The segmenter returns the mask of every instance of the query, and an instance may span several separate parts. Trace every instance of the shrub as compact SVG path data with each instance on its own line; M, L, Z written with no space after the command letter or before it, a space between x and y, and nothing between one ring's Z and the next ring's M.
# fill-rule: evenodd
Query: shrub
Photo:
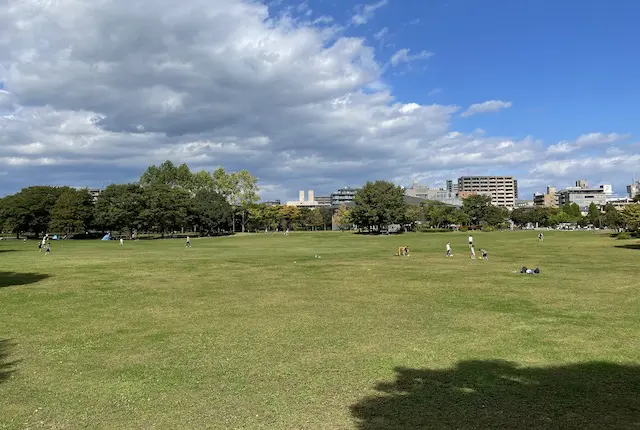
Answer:
M470 230L466 227L462 227L458 230L461 232L466 232Z
M486 225L481 228L481 231L486 232L492 232L496 230L493 226Z
M624 240L631 239L631 235L630 234L626 232L621 232L623 233L619 233L616 238L619 240Z

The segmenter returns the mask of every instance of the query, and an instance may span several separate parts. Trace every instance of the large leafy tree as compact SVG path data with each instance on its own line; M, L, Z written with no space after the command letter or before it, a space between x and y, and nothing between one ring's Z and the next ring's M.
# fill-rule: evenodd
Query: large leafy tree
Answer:
M126 228L131 232L141 227L142 223L142 213L145 208L145 198L142 187L137 184L113 184L106 187L100 196L96 204L96 225L105 230L121 230Z
M58 199L51 212L51 219L50 226L51 230L62 232L69 234L87 229L91 222L94 214L94 208L91 197L86 189L76 190L70 188L63 191Z
M226 230L230 227L231 219L232 207L222 195L212 190L203 189L198 191L193 200L192 212L193 214L193 220L200 228L203 232L208 233L216 231Z
M143 189L143 197L145 201L145 208L142 212L142 219L147 227L158 231L163 235L168 229L175 230L180 227L184 227L187 218L190 201L190 196L186 191L168 186L163 184L156 184Z
M602 224L609 228L616 229L621 227L625 224L621 213L617 210L613 204L609 203L604 207L604 214L602 218Z
M588 209L588 213L586 217L589 223L590 223L595 226L600 227L601 225L601 212L599 208L593 202L589 205Z
M7 198L3 199L3 208L2 210L5 226L15 232L18 236L22 232L32 232L39 235L48 231L49 224L51 223L51 214L54 206L63 191L70 189L67 187L35 186L22 189L16 194Z
M566 203L568 204L563 205L561 209L564 213L568 215L571 219L572 220L568 222L577 222L582 216L580 208L576 203L570 203L572 204Z
M622 216L627 229L633 231L638 231L640 228L640 204L629 204L623 209Z
M336 225L340 230L348 230L352 228L353 222L351 217L351 213L350 209L345 206L347 205L342 205L334 212L332 219L332 223Z
M472 225L480 225L484 223L489 209L491 206L491 197L483 195L471 195L463 200L462 210L466 213Z
M351 210L351 220L360 227L377 228L379 232L386 226L397 223L401 224L406 221L406 205L402 188L386 181L377 181L373 182L367 182L356 194L354 200L355 205Z

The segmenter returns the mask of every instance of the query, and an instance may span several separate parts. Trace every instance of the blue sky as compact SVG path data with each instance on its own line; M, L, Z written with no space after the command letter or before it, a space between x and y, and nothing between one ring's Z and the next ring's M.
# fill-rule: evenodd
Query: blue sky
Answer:
M133 10L125 0L90 5L76 0L63 3L40 3L34 8L0 6L0 116L0 129L0 195L34 183L100 186L113 181L132 181L149 164L167 159L187 163L195 169L247 168L259 177L264 198L296 198L298 189L315 189L318 196L344 185L358 186L367 180L386 179L408 186L413 180L434 185L463 174L512 174L520 180L522 198L551 184L562 187L584 177L594 184L611 183L620 195L640 164L640 127L635 106L640 96L640 56L637 52L639 1L588 1L426 0L269 2L267 6L245 0L222 0L211 4L193 0Z

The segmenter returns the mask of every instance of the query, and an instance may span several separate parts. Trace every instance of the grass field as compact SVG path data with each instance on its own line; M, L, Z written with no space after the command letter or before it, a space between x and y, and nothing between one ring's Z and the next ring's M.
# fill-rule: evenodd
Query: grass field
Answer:
M489 250L489 262L469 260L465 233L415 234L376 237L339 233L240 236L193 240L191 250L178 240L125 242L75 241L53 242L51 256L38 253L36 242L0 241L0 428L99 429L160 428L280 429L511 428L640 428L640 246L637 241L618 241L594 232L548 232L543 243L537 241L535 232L475 233L476 247ZM512 274L523 265L542 268L540 276ZM410 257L393 257L398 246L407 244L412 248ZM446 260L444 245L450 239L455 257Z

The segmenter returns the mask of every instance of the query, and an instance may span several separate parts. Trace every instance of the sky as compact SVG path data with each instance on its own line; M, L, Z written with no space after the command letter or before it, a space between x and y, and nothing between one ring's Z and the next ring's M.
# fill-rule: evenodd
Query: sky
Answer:
M437 187L462 175L514 175L519 183L520 199L551 185L563 187L585 178L593 185L612 184L616 193L624 196L626 186L640 170L640 55L638 51L640 2L633 0L540 0L528 2L503 0L382 0L365 3L351 0L261 1L247 0L100 0L6 0L0 3L0 196L16 192L22 187L41 184L98 187L137 180L146 167L167 160L188 164L193 170L223 168L232 171L247 169L258 178L262 199L297 199L298 190L315 190L315 195L326 195L338 188L383 178L408 187L415 181Z

